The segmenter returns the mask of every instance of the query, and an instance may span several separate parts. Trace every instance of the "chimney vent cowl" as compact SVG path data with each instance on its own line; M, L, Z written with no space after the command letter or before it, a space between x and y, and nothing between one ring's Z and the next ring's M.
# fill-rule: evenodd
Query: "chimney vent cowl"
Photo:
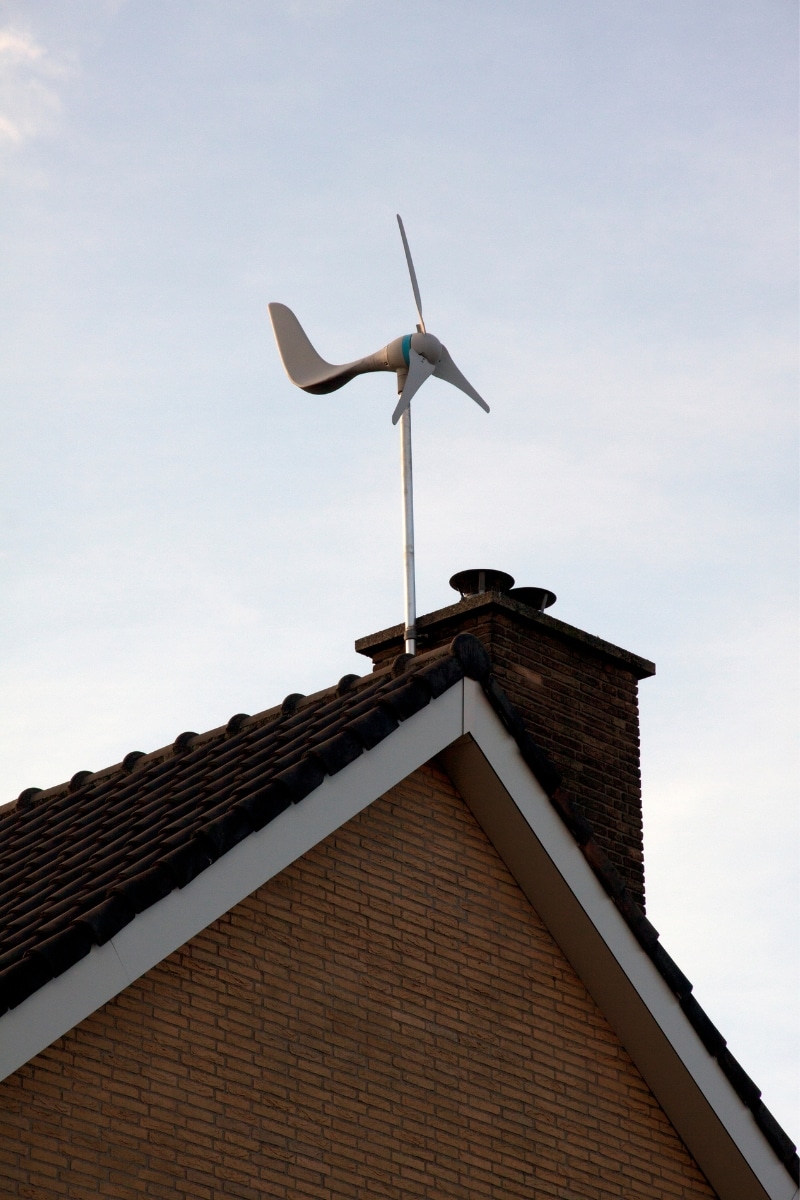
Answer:
M517 587L510 590L508 594L511 598L540 612L554 604L557 598L556 594L544 588L534 587Z
M492 569L472 569L459 572L453 575L449 581L450 586L461 594L462 599L470 596L482 594L488 591L498 591L507 594L514 585L515 581L513 577L505 572Z
M493 569L471 569L455 573L449 581L451 587L460 593L462 599L471 596L480 595L490 591L496 591L506 595L540 612L556 603L556 595L547 589L534 587L514 587L515 579L505 572Z

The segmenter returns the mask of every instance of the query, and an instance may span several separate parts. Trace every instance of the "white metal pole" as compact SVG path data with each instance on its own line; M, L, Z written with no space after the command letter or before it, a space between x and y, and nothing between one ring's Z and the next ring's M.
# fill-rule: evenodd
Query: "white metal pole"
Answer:
M403 500L404 586L405 608L405 652L412 655L416 652L416 609L415 586L413 505L411 434L410 406L405 409L400 419L401 464Z

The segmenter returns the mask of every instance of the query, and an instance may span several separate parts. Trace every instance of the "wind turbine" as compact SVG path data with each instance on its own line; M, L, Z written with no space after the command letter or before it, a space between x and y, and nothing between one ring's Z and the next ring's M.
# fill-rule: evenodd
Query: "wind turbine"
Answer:
M405 653L414 654L416 647L416 618L410 401L431 374L460 389L488 413L489 407L456 366L445 346L426 330L418 283L402 219L398 213L397 218L408 267L419 320L414 333L396 338L377 352L346 364L336 365L327 362L317 353L295 315L286 305L270 302L268 309L280 357L290 380L301 389L313 394L326 394L343 386L358 375L378 371L395 371L397 378L398 401L392 416L392 424L400 423L403 512L405 618Z

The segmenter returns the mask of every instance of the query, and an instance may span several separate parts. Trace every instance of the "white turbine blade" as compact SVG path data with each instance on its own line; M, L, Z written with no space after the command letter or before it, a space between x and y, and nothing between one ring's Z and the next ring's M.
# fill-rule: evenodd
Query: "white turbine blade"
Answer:
M434 369L433 374L458 388L470 397L487 412L491 411L488 405L457 368L446 348L443 345L441 356L438 363Z
M295 315L287 306L279 303L269 303L268 309L279 353L287 374L293 383L303 389L323 383L335 377L341 368L327 362L317 353Z
M392 416L392 423L396 425L404 411L409 407L412 398L424 382L434 371L434 365L411 348L409 354L409 366L406 381L401 395Z
M422 311L421 299L415 271L407 238L402 220L398 213L397 218L409 271L418 314L421 332L426 332Z
M315 350L295 315L287 306L279 303L269 303L268 309L279 353L287 374L292 382L301 389L314 394L326 394L338 389L360 374L378 370L392 370L384 351L346 364L336 365L326 362Z

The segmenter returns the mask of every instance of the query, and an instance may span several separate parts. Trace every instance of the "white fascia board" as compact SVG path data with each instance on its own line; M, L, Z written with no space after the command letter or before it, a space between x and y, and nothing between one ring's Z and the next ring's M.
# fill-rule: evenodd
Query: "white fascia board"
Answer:
M0 1018L0 1080L12 1073L253 892L461 736L463 731L463 684L458 684L404 722L388 737L333 776L327 776L315 791L238 844L183 888L175 890L134 919L103 946L94 946L87 956Z
M670 989L595 876L572 837L524 761L516 741L509 735L476 682L464 681L464 738L440 756L451 778L519 884L621 1040L676 1129L722 1200L794 1200L797 1188L714 1058L708 1053Z

